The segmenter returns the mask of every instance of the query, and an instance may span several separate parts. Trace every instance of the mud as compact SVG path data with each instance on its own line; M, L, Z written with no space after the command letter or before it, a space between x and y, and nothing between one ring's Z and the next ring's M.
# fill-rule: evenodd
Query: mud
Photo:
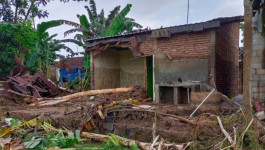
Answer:
M69 101L55 106L43 107L31 107L24 103L5 100L1 100L0 113L1 116L14 118L25 121L41 116L48 120L57 128L65 127L66 128L75 131L76 129L87 130L86 128L80 128L80 124L86 123L86 121L93 112L92 110L103 104L108 104L114 101L129 99L139 100L144 105L152 106L152 111L181 116L188 116L194 109L194 107L190 105L180 105L178 106L162 104L155 104L151 102L143 102L143 99L146 99L146 93L144 89L136 86L132 92L114 94L110 93L101 95L85 97ZM182 143L188 142L199 137L203 139L210 135L204 136L203 131L207 128L217 127L217 124L213 125L208 123L199 126L195 126L167 116L156 114L153 112L148 112L144 109L138 110L132 109L134 105L129 105L120 104L103 112L107 116L103 121L98 114L92 115L96 128L88 131L92 132L106 134L114 133L115 134L132 139L136 139L145 142L151 142L153 137L152 135L154 122L156 122L156 134L171 142ZM122 111L122 109L118 111L114 110L117 108L129 108L134 111ZM215 134L219 134L219 130L214 133Z

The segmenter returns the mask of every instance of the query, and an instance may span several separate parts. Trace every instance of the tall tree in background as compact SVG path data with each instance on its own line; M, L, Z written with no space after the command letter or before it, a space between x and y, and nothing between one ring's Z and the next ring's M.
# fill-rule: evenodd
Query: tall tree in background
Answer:
M71 48L67 47L62 41L54 39L57 35L56 34L49 36L47 30L51 28L59 26L65 22L64 20L55 20L53 21L43 22L37 25L37 29L32 28L31 22L26 21L22 23L1 25L0 28L0 32L7 33L9 34L3 34L3 38L8 37L6 44L1 42L1 54L0 59L2 63L5 62L9 63L14 61L14 55L18 54L19 45L23 45L23 48L26 49L25 54L25 63L26 67L30 69L33 73L37 71L43 71L49 77L49 71L48 69L52 61L59 57L54 53L63 49L70 53L71 56L75 55ZM5 73L13 67L13 65L10 66L12 67L7 70L3 71ZM1 56L11 55L11 57L3 57Z
M47 10L41 9L42 8L46 6L49 2L54 1L52 0L0 0L0 21L11 22L16 23L25 21L29 19L33 19L33 18L37 17L41 18L48 17L49 14ZM69 2L69 0L60 0L60 2ZM72 0L75 1L89 1L87 0Z
M27 27L22 23L27 22L34 22L34 17L43 18L48 17L49 13L45 10L41 9L43 7L47 5L51 0L0 0L0 21L5 22L7 22L11 24L20 24L22 25L17 25L18 29L20 27ZM24 45L18 41L19 45L19 52L21 64L24 64L25 57L25 53L32 51L30 50L27 45ZM62 2L69 2L69 0L59 0ZM23 32L21 29L21 33L17 32L18 37ZM88 1L86 0L76 0L79 1Z
M2 75L9 75L11 69L16 66L16 64L14 60L14 54L19 54L18 47L18 41L13 37L12 32L13 31L6 29L8 30L0 30L0 64L1 62L0 73ZM3 24L0 23L0 28L5 24Z

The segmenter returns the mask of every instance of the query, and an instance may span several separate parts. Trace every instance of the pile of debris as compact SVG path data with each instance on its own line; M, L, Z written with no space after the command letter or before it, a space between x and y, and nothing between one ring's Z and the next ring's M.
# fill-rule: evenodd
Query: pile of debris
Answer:
M242 147L251 147L253 143L259 145L265 142L263 125L264 127L264 122L257 120L253 118L245 128L244 123L244 114L240 106L231 102L227 97L222 96L228 103L232 109L227 113L219 112L195 113L197 109L193 107L184 113L180 107L152 103L152 99L147 98L146 90L142 87L138 86L123 88L96 90L85 91L76 93L69 93L63 96L58 95L59 88L40 73L31 76L25 68L16 68L11 74L1 87L2 93L2 103L0 103L1 128L0 133L0 146L7 148L37 148L51 147L56 148L70 148L87 147L86 143L101 142L107 144L109 149L124 149L128 148L143 149L179 149L183 150L188 149L221 149L226 148L242 149ZM19 99L25 105L19 105L13 106L3 103L12 99ZM259 137L258 141L254 141L253 135ZM262 112L263 110L260 109L256 111Z

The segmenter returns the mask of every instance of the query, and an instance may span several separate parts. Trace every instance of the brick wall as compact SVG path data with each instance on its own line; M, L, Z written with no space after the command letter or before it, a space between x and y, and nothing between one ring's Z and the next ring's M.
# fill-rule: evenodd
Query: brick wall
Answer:
M239 23L232 23L230 24L222 25L216 32L216 51L215 55L216 62L215 69L215 78L216 82L217 90L227 95L237 95L239 92L239 60L238 62L239 56Z
M215 36L215 41L211 41L211 31L196 32L190 33L177 34L173 35L169 38L163 38L153 39L147 34L145 41L140 46L141 51L146 55L151 55L157 53L169 54L173 59L201 58L208 59L208 74L212 74L211 65L213 61L211 55L212 45L215 44L215 78L217 89L225 94L237 95L239 92L239 61L238 63L239 55L238 47L239 45L239 22L223 25L216 31Z
M231 23L226 25L222 25L217 31L213 30L207 30L199 32L183 33L175 34L170 37L166 38L151 38L151 35L142 35L141 39L140 49L142 53L146 56L157 54L167 54L173 59L186 59L191 58L208 59L208 75L214 73L216 77L215 78L218 90L226 94L230 93L235 95L238 94L239 85L238 87L239 80L238 77L239 76L238 69L238 55L239 33L239 23ZM106 45L102 45L94 50L94 55L99 54L101 50L105 49ZM119 46L124 47L130 47L129 42L119 43Z
M211 31L205 31L203 32L197 32L189 33L177 34L173 35L169 38L164 38L152 39L149 34L148 36L147 34L145 42L140 45L140 48L142 52L146 55L151 55L154 53L160 53L169 54L173 59L186 58L206 58L210 55L211 49Z
M140 43L140 49L142 53L146 55L161 54L169 54L172 59L185 59L194 58L207 59L208 61L208 75L211 74L211 51L213 42L211 40L211 32L213 31L204 31L202 32L185 33L172 35L170 38L160 38L156 39L151 37L150 35L146 35L145 42L144 41L141 45Z

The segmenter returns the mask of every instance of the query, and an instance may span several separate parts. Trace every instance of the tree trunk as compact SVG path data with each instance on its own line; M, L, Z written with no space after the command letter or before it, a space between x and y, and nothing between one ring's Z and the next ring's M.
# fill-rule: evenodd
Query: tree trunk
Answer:
M32 106L38 105L42 106L47 105L53 105L67 101L71 100L72 99L76 99L81 97L88 96L96 95L108 93L114 93L129 92L133 90L133 88L131 87L127 88L121 88L109 89L93 90L80 92L69 95L64 96L60 97L50 98L40 98L34 99L36 98L31 99L27 99L24 101L31 102L40 102L36 104L32 104ZM45 102L42 102L43 101Z
M249 1L251 0L244 0L244 21L245 25L244 32L244 55L243 74L243 97L244 95L243 104L243 110L246 116L246 118L248 122L251 120L252 116L251 100L250 91L250 84L251 70L252 44L252 3Z
M33 7L35 2L37 1L35 0L33 1L32 1L30 6L26 14L24 21L26 21L27 20L30 13Z
M22 50L20 50L20 61L21 65L25 66L24 65L25 55L25 52Z
M16 3L15 14L14 23L17 24L18 16L18 7L19 7Z

